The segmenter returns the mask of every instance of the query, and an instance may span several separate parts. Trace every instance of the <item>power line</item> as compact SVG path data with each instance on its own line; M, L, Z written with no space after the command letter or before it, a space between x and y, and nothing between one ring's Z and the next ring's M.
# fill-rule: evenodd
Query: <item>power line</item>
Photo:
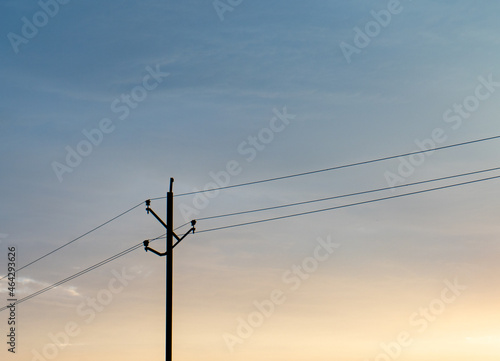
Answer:
M15 270L17 272L28 267L37 262L58 251L67 246L88 235L106 225L128 213L135 209L143 204L142 202L125 211L105 222L85 233L66 243L62 245L40 257L21 267ZM2 280L8 276L3 276L0 280Z
M344 208L377 202L391 199L400 198L407 196L420 194L433 191L446 189L500 178L500 176L495 176L486 178L433 188L402 194L380 198L338 206L311 211L298 213L248 222L219 227L199 231L196 233L204 233L243 226L248 225L261 223L289 218L317 213ZM102 266L143 246L143 242L131 247L100 262L91 266L86 269L64 279L17 301L16 304L19 304L50 290L60 285L78 277ZM152 242L165 236L165 234L162 235L150 240ZM0 308L0 312L8 308L9 307Z
M431 149L421 150L389 156L353 163L337 166L322 169L299 173L283 176L253 181L243 183L204 190L188 192L175 195L177 197L192 195L200 193L210 192L246 186L282 180L314 174L342 169L384 161L418 154L425 153L458 147L492 140L499 139L500 135L488 137L439 147ZM165 197L155 197L150 200L159 200L167 198Z
M144 246L142 242L141 243L133 246L125 250L91 266L75 274L48 286L21 299L17 300L15 303L17 305L46 292L59 286L65 283L81 276L104 265L133 251ZM148 241L152 242L165 236L163 235L150 240ZM0 312L5 310L9 307L8 306L0 308Z
M238 227L255 224L278 220L300 216L323 212L327 211L334 210L371 203L413 195L420 194L433 191L446 189L454 187L461 186L484 181L496 179L500 178L500 176L496 176L470 181L444 186L438 187L391 196L385 197L364 201L343 205L316 210L292 214L288 215L269 218L225 226L218 227L210 229L198 231L197 233L203 233Z
M284 208L295 206L308 204L354 196L395 189L434 182L478 174L500 170L500 167L493 168L443 177L410 183L390 187L386 187L375 189L351 193L340 195L305 201L292 203L281 205L249 210L229 213L198 218L197 221L207 220L221 218L232 216L259 212ZM189 224L189 221L182 226Z
M176 195L176 197L190 195L212 191L228 189L275 181L293 178L308 175L352 167L369 164L402 157L423 153L442 150L476 143L493 140L500 138L500 135L449 145L432 149L415 151L407 153L379 158L353 163L327 168L311 171L266 179L254 181L207 190L195 191ZM60 246L44 255L17 269L19 271L24 269L58 251L95 231L142 205L142 202L138 204L94 228L78 237ZM236 212L235 214L231 214L212 217L204 219L216 218L233 215L249 213L252 212L246 212L242 213ZM155 197L150 200L159 200L167 198L165 197ZM289 207L293 205L286 205L284 206L273 207L269 209ZM2 276L0 280L2 280L7 276ZM189 222L181 226L181 227L189 224ZM308 201L307 203L312 203L312 201Z

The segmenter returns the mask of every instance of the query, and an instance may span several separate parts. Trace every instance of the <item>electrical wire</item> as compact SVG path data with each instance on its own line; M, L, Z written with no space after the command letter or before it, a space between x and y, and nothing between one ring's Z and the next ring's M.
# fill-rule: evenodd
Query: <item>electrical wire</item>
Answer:
M434 182L473 175L500 170L500 167L493 168L443 177L431 179L410 183L393 186L351 193L340 195L305 201L292 203L281 205L262 208L229 213L198 218L195 220L200 221L221 218L232 216L254 213L264 211L279 209L296 206L343 198L390 190L391 190ZM181 226L182 227L190 223L189 221Z
M143 202L140 203L125 211L105 222L85 233L62 245L40 257L17 269L16 268L16 273L22 270L51 255L69 245L75 242L97 230L117 219L130 212L143 204ZM3 276L0 280L2 280L8 276Z
M15 305L22 303L37 296L57 287L65 283L81 276L96 269L125 255L144 246L142 242L141 243L133 246L125 250L91 266L75 274L57 282L50 285L40 290L29 295L14 302ZM165 236L165 234L157 237L148 241L152 242ZM0 308L0 312L5 310L9 307L8 306Z
M203 233L221 230L238 227L273 221L289 218L313 214L328 211L351 207L393 199L419 194L461 186L481 182L500 178L500 176L496 176L470 181L438 187L417 191L396 195L385 197L343 205L316 210L275 217L252 221L236 224L198 231L196 233Z
M337 170L384 161L418 154L443 150L482 142L499 139L500 135L488 137L439 147L421 150L395 155L378 158L347 164L327 168L305 172L293 174L277 177L253 181L243 183L204 190L195 191L174 195L174 197L179 197L197 194L246 186L282 180L325 172ZM161 200L167 198L164 196L161 197L151 198L151 200Z

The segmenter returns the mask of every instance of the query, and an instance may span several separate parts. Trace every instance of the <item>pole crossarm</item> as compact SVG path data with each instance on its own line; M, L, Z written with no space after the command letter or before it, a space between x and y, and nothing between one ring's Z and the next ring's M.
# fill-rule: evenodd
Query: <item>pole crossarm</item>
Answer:
M195 231L196 220L192 220L191 222L191 226L192 226L183 236L179 237L176 233L172 231L173 236L174 236L177 241L172 247L173 248L179 244L186 236L192 232L194 235ZM146 203L147 207L146 210L148 214L150 213L168 230L169 229L167 225L154 211L150 206L151 201L147 199ZM166 256L168 253L168 251L162 253L156 250L149 247L149 240L146 240L143 242L146 253L148 250L160 256Z
M143 242L146 253L148 250L158 255L159 256L166 256L167 254L167 252L161 253L158 251L149 247L149 240L146 240Z
M177 242L171 247L173 248L177 246L188 234L192 232L193 234L195 233L195 229L194 224L197 222L194 220L190 223L194 226L189 230L181 237L179 238L174 232L174 236L177 240ZM148 250L160 256L164 256L168 254L168 252L161 253L149 247L149 240L144 240L143 243L146 253Z

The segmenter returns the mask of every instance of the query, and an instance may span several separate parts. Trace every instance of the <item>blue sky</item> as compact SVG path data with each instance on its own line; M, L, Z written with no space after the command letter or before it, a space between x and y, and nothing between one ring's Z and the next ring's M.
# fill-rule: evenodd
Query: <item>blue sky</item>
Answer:
M232 1L221 0L233 10L218 14L213 0L79 1L3 1L1 6L0 115L1 263L3 268L7 245L16 245L20 267L144 200L165 195L170 177L175 177L176 194L203 188L232 161L240 170L230 180L231 185L409 152L441 128L440 146L499 135L498 102L500 91L498 4L494 2L442 1ZM441 293L444 279L467 279L469 293L458 299L399 359L457 360L453 345L467 339L460 360L469 360L486 341L482 360L497 359L500 351L493 341L500 337L487 321L500 294L490 288L496 281L496 181L440 192L269 223L191 236L176 252L177 298L176 350L178 359L247 360L265 355L269 359L356 360L376 358L382 344L408 327L407 316ZM25 360L51 342L46 335L59 330L72 319L83 320L75 311L79 304L106 286L114 271L126 268L136 279L57 356L66 361L101 358L111 351L121 360L147 354L151 360L162 358L162 309L163 261L139 250L18 307L21 320L19 351ZM319 198L387 186L387 171L397 175L400 159L382 163L221 192L195 215L199 217ZM160 225L140 208L21 272L20 297L55 282L139 242L163 233ZM238 318L250 314L253 300L267 298L272 290L283 286L280 276L310 255L318 238L328 236L342 245L310 278L248 341L231 354L221 335L235 329ZM407 183L497 166L495 141L433 153L403 181ZM198 223L198 230L319 208L324 204ZM370 23L377 32L347 60L340 44L356 45L357 28L366 33ZM474 98L478 101L456 129L443 115ZM67 165L69 148L75 151L91 131L97 144L80 148L86 155ZM176 198L176 224L184 223L181 206L193 206L193 196ZM289 114L290 123L269 134L276 112ZM28 40L24 22L47 22ZM273 138L254 147L249 140L262 134ZM166 203L158 199L152 205L164 217ZM374 24L374 13L387 17L385 26ZM69 168L58 176L54 170L55 163ZM145 337L134 337L134 326L143 329ZM325 203L324 207L350 203L339 200ZM313 344L317 354L300 353ZM27 40L13 45L13 34ZM478 86L488 97L477 100ZM331 339L340 339L337 353ZM256 154L249 162L249 149Z

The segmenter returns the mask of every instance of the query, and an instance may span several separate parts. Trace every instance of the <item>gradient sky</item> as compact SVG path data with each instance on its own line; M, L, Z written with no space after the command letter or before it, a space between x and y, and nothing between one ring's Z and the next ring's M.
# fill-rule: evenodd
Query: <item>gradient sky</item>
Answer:
M499 3L492 1L339 1L253 0L33 1L5 0L1 4L0 164L1 168L0 275L7 273L7 247L15 246L19 268L145 200L166 195L169 178L174 177L176 194L202 189L230 166L230 185L411 152L432 138L440 146L499 135L500 74ZM211 228L385 197L460 181L450 181L296 207L197 222L198 233L185 239L175 252L174 360L373 361L496 361L500 356L499 303L498 180L272 222L208 232ZM17 355L7 352L8 313L1 312L2 359L79 361L96 360L164 360L164 260L140 249L17 306ZM203 217L387 187L390 173L402 184L497 167L498 139L426 154L412 170L405 169L401 159L223 191L204 202L200 196L175 197L175 224ZM22 298L143 241L163 234L162 226L142 206L18 273L16 296ZM164 218L166 201L158 199L151 206ZM0 304L7 304L6 279L0 282ZM460 182L499 174L493 172L461 179ZM289 125L273 118L286 111ZM164 240L158 240L153 247L164 251ZM337 248L317 248L326 242ZM75 334L62 336L66 328Z

